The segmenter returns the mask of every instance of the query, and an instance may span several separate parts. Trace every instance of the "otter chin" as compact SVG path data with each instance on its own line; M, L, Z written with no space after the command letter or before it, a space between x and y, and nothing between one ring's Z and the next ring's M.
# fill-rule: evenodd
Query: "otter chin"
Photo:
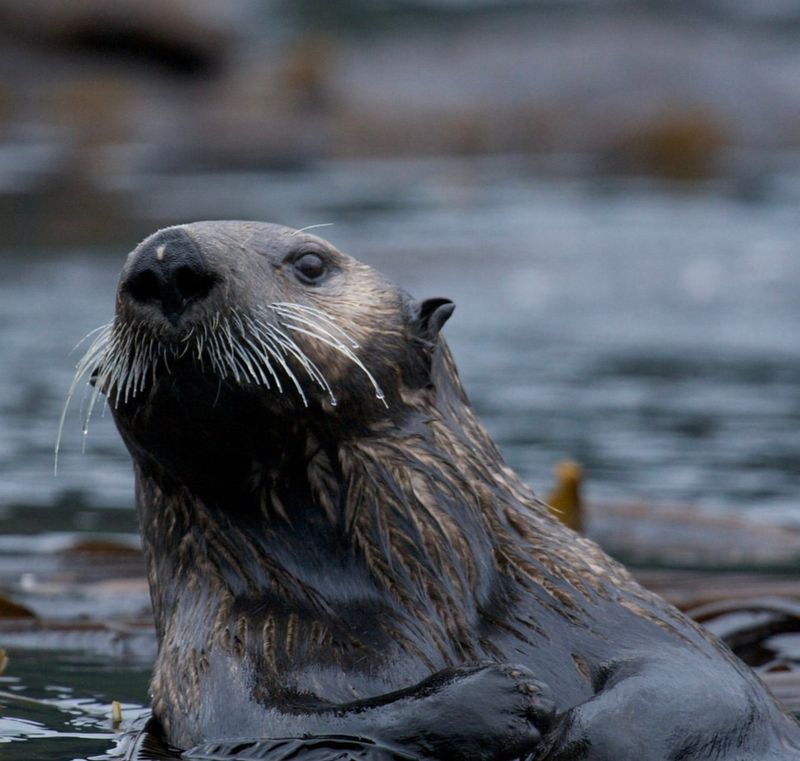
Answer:
M455 308L445 297L417 301L370 268L309 233L260 222L197 222L161 230L140 243L128 257L119 282L114 321L101 331L79 368L108 399L117 426L133 459L137 502L158 640L158 654L151 686L153 716L165 740L192 758L294 758L511 759L619 761L750 761L800 758L800 729L752 672L713 637L637 582L594 544L562 525L508 467L471 408L441 330Z

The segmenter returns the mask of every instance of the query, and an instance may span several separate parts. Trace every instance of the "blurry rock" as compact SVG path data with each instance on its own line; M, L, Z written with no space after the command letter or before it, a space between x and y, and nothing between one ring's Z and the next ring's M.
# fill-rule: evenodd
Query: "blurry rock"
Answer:
M539 154L554 150L557 145L558 137L563 127L564 116L547 104L532 102L523 102L516 107L504 118L493 118L491 122L493 151L501 153Z
M322 34L305 34L243 55L221 80L206 83L204 104L193 113L191 126L174 135L180 139L178 149L171 152L172 157L182 152L182 164L196 171L217 171L295 168L304 165L309 159L330 153L329 124L336 97L331 84L336 68L339 50L335 41Z
M12 118L14 113L14 91L6 82L0 82L0 134L2 134L2 130Z
M62 551L63 555L84 558L118 559L127 558L139 558L142 554L140 549L125 543L107 539L90 537L76 541Z
M581 531L583 527L583 505L581 495L581 485L583 477L583 471L580 465L574 461L566 460L558 463L555 468L556 484L553 490L545 500L551 508L551 512L568 527L576 531Z
M464 107L412 111L398 107L385 107L354 102L338 104L332 129L334 153L347 157L412 155L432 156L455 154L472 155L486 151L488 139L487 118L485 114Z
M607 154L608 168L615 171L645 174L669 180L703 180L717 172L720 154L727 141L724 131L711 116L698 111L684 111L676 110L632 126L611 147Z
M145 233L148 228L144 224L137 225L125 208L126 199L120 195L101 191L94 187L81 175L72 173L67 168L44 178L38 191L13 194L0 194L0 224L2 243L7 246L24 246L26 250L38 247L52 247L63 248L90 241L94 244L119 241L123 237L134 237Z
M76 77L63 82L54 83L44 92L45 108L59 127L68 130L73 139L75 148L80 150L88 144L121 142L128 138L129 125L128 110L132 107L130 103L131 90L130 83L123 78L94 73L85 77Z
M35 614L28 608L4 596L0 595L0 619L18 619L23 618L30 619L35 618Z
M247 4L239 0L226 0L227 13L220 11L216 4L199 0L81 0L0 0L0 22L6 31L22 37L77 51L102 54L104 58L123 58L153 64L174 73L188 75L206 75L218 69L231 38L230 11Z
M282 83L297 110L312 112L323 110L329 106L331 101L330 80L336 50L333 40L320 34L309 34L301 38L284 53L282 67Z

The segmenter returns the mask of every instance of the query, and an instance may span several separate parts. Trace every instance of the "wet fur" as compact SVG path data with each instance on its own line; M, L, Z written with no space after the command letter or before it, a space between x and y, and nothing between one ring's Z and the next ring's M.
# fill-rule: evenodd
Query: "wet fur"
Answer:
M99 386L111 399L116 421L134 459L138 506L160 647L152 685L153 709L170 741L182 748L209 741L340 731L396 741L427 712L437 722L429 695L450 695L466 718L474 700L487 724L485 751L467 744L468 722L441 718L446 744L407 737L406 752L460 758L505 758L526 748L542 760L788 759L798 757L796 724L781 711L752 672L696 625L639 585L597 546L561 525L507 466L470 408L446 344L419 305L367 267L312 236L257 223L202 223L160 232L133 252L131 261L154 242L187 239L222 279L207 301L187 313L180 330L209 324L210 314L237 315L241 324L271 303L297 303L325 313L357 343L362 370L346 354L308 335L294 335L297 345L324 372L337 403L293 355L284 357L302 386L302 394L288 382L280 393L253 374L240 379L201 362L203 351L173 356L169 372L156 362L132 394L119 393L122 378L103 373L103 363L120 362L119 349L92 354ZM459 667L488 663L521 663L552 698L552 717L543 711L525 743L500 741L513 710L500 700L508 672L470 693L469 680L485 679L484 666L461 674ZM285 269L286 253L305 245L328 251L338 267L328 288L299 287ZM128 298L121 287L114 329L146 324L156 345L179 346L181 332ZM395 690L410 690L439 672L442 682L415 697L420 707L401 731L383 712ZM407 716L398 697L392 716Z

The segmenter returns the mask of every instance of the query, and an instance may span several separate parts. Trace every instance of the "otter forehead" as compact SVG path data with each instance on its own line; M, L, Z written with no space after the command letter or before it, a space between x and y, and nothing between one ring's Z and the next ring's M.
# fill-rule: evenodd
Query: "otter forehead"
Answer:
M255 256L262 257L277 263L298 250L305 249L318 250L340 257L344 260L356 261L335 248L331 243L315 235L278 224L236 220L232 221L201 221L162 228L144 239L128 256L128 265L141 257L142 253L155 249L160 259L173 255L193 246L208 256L217 257Z
M310 247L328 251L344 258L351 259L339 251L329 242L312 234L278 224L247 221L204 221L179 226L172 229L180 229L199 244L211 248L228 249L232 248L243 252L281 259L300 248Z
M247 310L271 301L293 302L341 312L341 318L356 323L364 305L396 308L409 297L372 268L341 252L330 243L314 235L275 224L241 221L205 221L164 228L142 241L129 255L120 278L118 292L118 314L136 319L146 316L150 322L186 326L212 311L225 311L235 305L240 310Z

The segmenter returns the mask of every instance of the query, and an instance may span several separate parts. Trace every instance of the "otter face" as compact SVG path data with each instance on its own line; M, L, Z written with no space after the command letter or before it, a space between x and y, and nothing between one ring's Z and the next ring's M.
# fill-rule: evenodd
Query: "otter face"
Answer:
M292 393L304 408L314 402L333 408L354 382L360 394L383 400L384 394L377 379L359 353L369 343L376 320L394 335L403 333L403 303L398 293L375 272L342 253L320 238L272 225L227 222L195 224L165 229L144 240L129 256L119 282L115 328L120 351L105 386L116 407L148 389L148 381L167 375L197 382L199 378L281 396Z
M156 427L162 436L166 420L174 429L189 430L202 419L208 429L223 417L229 432L257 422L261 429L336 415L362 428L398 411L409 388L425 386L429 358L439 330L454 308L445 298L417 303L374 271L316 236L279 226L252 222L202 222L163 229L144 240L130 253L119 280L114 321L100 334L79 367L79 373L92 371L96 389L107 396L126 441L149 437Z

